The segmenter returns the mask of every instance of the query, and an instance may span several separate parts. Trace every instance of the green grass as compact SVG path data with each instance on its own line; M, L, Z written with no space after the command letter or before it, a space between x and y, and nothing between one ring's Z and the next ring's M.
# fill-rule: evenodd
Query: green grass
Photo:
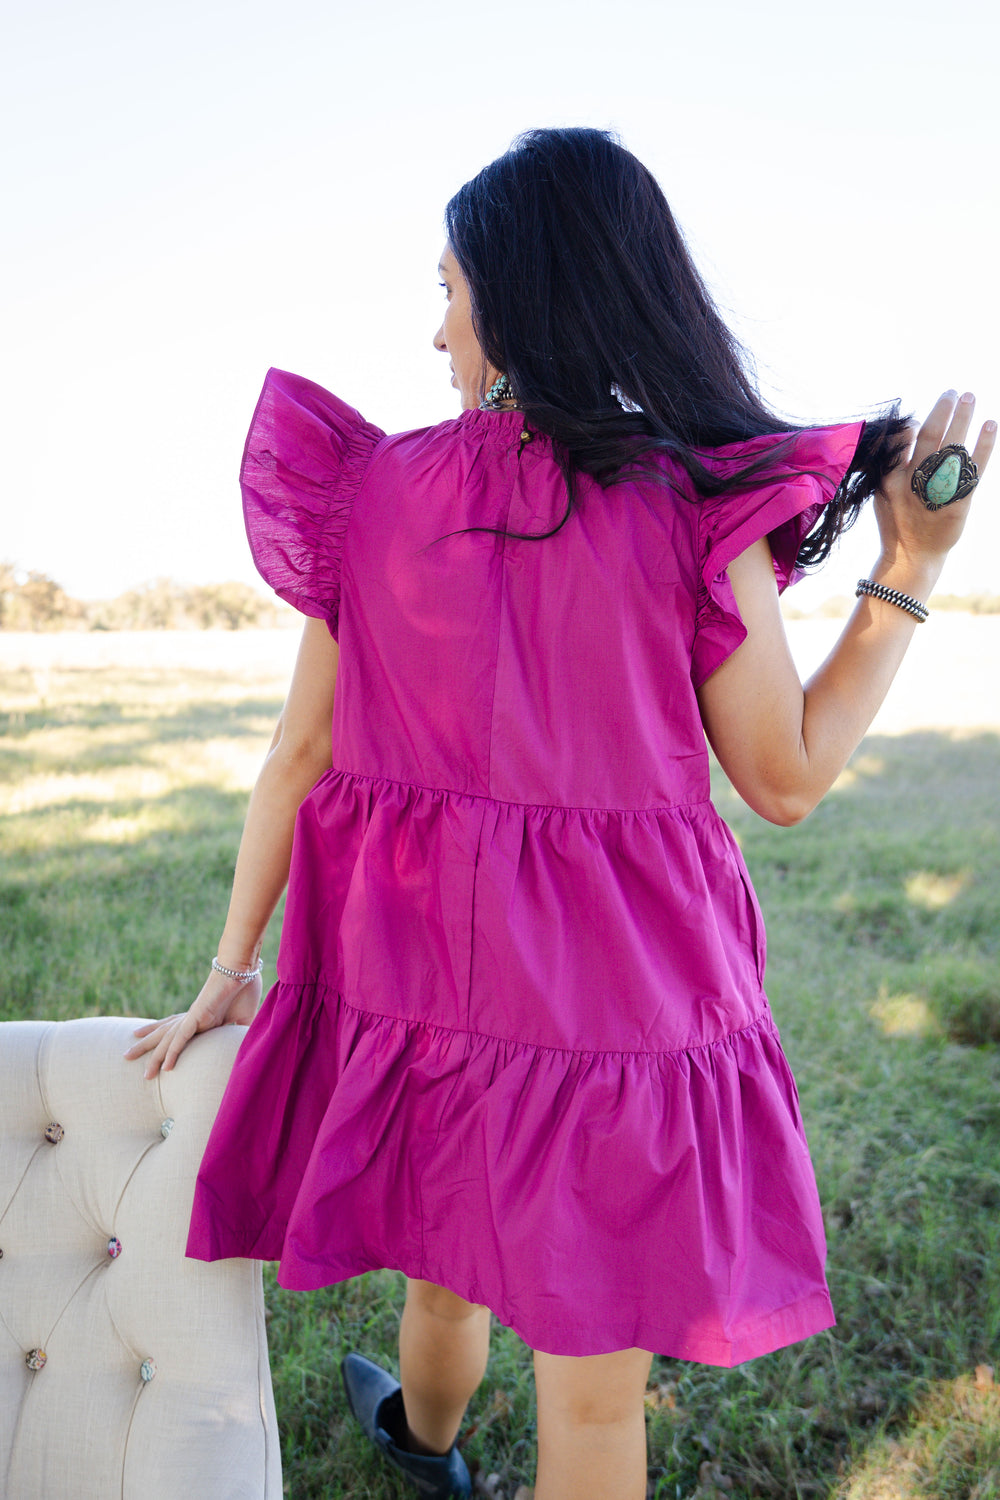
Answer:
M1000 1500L1000 1392L990 1373L1000 1351L1000 954L999 737L922 734L868 740L823 806L796 830L773 829L747 812L720 780L716 794L743 847L769 923L769 992L799 1084L827 1219L837 1329L731 1372L655 1360L648 1402L651 1495L663 1500L817 1496L832 1500ZM165 1013L187 1005L200 984L223 918L247 792L280 706L280 687L216 672L54 671L40 704L30 674L8 674L0 707L2 1018ZM337 1372L341 1353L355 1346L391 1363L401 1295L399 1277L383 1272L313 1294L283 1293L266 1268L265 1285L287 1492L300 1500L405 1496L347 1421ZM471 1408L462 1446L473 1469L508 1500L534 1472L534 1413L529 1354L512 1333L496 1328L489 1375ZM265 951L274 958L278 918Z

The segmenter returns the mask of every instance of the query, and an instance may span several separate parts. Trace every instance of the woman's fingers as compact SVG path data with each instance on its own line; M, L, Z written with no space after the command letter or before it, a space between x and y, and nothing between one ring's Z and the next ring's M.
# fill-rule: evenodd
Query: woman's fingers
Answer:
M948 391L941 396L918 431L908 467L911 472L932 454L947 446L958 445L968 449L968 439L975 411L975 396L969 391L960 396L954 391ZM981 428L971 455L981 477L996 443L996 421L987 421Z
M169 1025L164 1027L160 1036L150 1039L156 1042L146 1060L144 1076L147 1080L153 1078L161 1071L171 1071L189 1040L198 1032L198 1025L189 1011L187 1014L173 1019Z
M164 1072L172 1070L178 1057L189 1041L198 1031L198 1025L191 1012L188 1012L173 1029L160 1066Z
M176 1014L159 1021L147 1023L132 1033L140 1039L123 1054L128 1061L146 1057L145 1078L153 1078L163 1066L170 1071L187 1042L199 1031L199 1025L193 1011Z
M966 392L958 399L950 422L945 432L942 446L960 444L964 447L975 409L975 396L970 392Z
M155 1031L125 1054L127 1058L134 1060L145 1059L144 1075L147 1079L152 1078L159 1070L166 1052L173 1028L177 1023L177 1018L171 1018L170 1022L161 1024Z
M131 1046L124 1054L127 1059L139 1058L156 1047L160 1039L164 1028L171 1026L181 1017L177 1014L173 1016L156 1021L147 1023L134 1031L133 1035L140 1039Z
M976 464L981 478L996 444L997 426L995 420L984 423L972 454L973 460Z
M952 426L960 403L957 392L952 390L942 394L919 429L911 462L914 467L945 444L946 434ZM966 431L971 415L970 411L966 417ZM953 441L962 441L959 437Z
M943 443L945 433L952 419L958 400L958 393L951 389L940 396L921 426L917 440L917 448L927 450L922 456L934 451Z
M133 1035L138 1038L143 1039L147 1038L162 1027L171 1023L179 1018L180 1012L169 1017L149 1022L134 1030ZM133 1052L138 1053L146 1049L140 1047L136 1044L124 1055L128 1056Z
M967 391L960 397L952 390L941 396L918 431L911 461L914 467L942 447L953 445L966 446L975 411L975 395ZM979 435L972 455L977 464L988 459L996 441L996 422L984 423Z

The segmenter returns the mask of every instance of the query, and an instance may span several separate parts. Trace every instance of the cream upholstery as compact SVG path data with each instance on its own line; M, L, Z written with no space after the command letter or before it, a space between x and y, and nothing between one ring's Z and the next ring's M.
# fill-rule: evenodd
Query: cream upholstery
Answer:
M13 1022L0 1025L0 1488L5 1500L278 1500L283 1488L266 1342L261 1267L242 1259L204 1265L184 1257L194 1175L244 1028L226 1027L194 1040L171 1073L146 1083L141 1064L122 1060L137 1020L108 1017L56 1023ZM46 1353L42 1368L29 1369L28 1356L40 1348Z

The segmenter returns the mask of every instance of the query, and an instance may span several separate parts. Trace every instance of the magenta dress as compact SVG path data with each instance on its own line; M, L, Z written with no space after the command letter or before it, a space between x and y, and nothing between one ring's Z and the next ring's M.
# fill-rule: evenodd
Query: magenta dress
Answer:
M709 761L694 691L744 638L725 567L758 537L770 536L779 587L790 581L799 544L850 465L861 424L799 434L783 481L697 503L683 471L670 469L678 487L578 480L578 508L557 535L537 543L467 527L543 532L563 515L566 487L545 436L524 437L521 413L473 410L428 429L388 437L318 385L271 370L253 420L242 469L248 535L260 571L281 597L328 623L342 649L333 723L333 762L299 810L276 982L244 1041L204 1159L194 1203L189 1255L278 1259L282 1285L310 1289L387 1266L489 1306L534 1349L583 1356L632 1347L727 1367L832 1325L820 1210L793 1082L764 993L765 929L737 844L710 801ZM711 455L722 466L768 450L768 436Z

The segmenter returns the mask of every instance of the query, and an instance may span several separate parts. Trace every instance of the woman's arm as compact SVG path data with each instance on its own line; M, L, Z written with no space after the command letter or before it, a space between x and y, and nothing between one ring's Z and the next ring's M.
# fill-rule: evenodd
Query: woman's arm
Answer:
M339 653L323 621L309 619L305 627L289 692L265 761L252 793L237 859L229 911L218 949L218 961L227 968L244 971L256 966L267 924L287 883L295 818L303 798L331 763L330 729ZM248 1024L261 998L261 979L241 983L213 970L188 1012L139 1028L135 1034L140 1040L124 1055L131 1059L146 1056L145 1077L152 1078L162 1067L168 1071L193 1035L225 1023Z
M918 622L900 607L863 595L827 660L803 688L790 654L779 607L769 548L765 539L753 545L729 567L729 576L748 637L698 691L705 730L720 762L738 792L757 813L778 824L793 824L807 815L831 786L871 723L890 686ZM909 481L917 464L947 443L964 443L972 417L975 401L949 393L940 399L917 435L912 454L887 478L875 501L882 551L871 578L926 603L948 552L962 533L972 496L936 512L928 511L912 491ZM982 474L994 444L996 423L985 423L973 455Z

